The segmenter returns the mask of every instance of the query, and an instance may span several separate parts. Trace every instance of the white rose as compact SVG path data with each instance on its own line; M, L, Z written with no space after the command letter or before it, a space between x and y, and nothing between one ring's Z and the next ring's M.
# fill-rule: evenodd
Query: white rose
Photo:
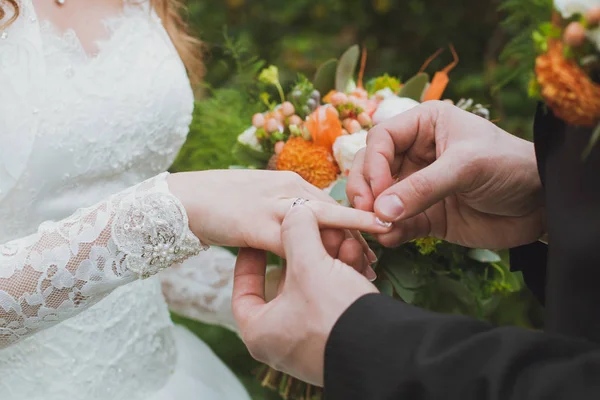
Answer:
M392 96L382 101L373 115L373 123L376 124L396 116L415 107L420 104L420 103L412 99L404 97Z
M247 146L257 151L263 152L263 150L256 136L256 131L257 131L256 127L252 126L238 136L238 142Z
M561 13L564 18L569 18L576 14L583 14L593 7L600 6L600 0L555 0L554 3L555 8Z
M357 152L366 146L367 131L363 130L353 134L339 136L336 140L333 146L333 150L334 156L343 175L347 175L351 167Z

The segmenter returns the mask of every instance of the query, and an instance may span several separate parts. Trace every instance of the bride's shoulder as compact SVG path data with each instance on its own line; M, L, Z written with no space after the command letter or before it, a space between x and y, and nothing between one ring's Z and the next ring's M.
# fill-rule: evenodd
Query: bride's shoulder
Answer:
M30 0L20 0L17 19L9 23L13 15L10 9L6 10L4 17L0 22L0 108L2 116L0 120L0 200L4 197L16 182L23 171L30 152L36 129L36 110L38 106L35 91L43 82L45 67L37 18ZM8 8L7 2L1 2L3 7Z

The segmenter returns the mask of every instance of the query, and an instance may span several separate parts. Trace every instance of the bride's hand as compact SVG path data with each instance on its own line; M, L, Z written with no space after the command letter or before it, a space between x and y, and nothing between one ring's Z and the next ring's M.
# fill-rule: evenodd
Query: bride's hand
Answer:
M306 182L295 173L252 170L215 170L209 171L181 173L169 175L168 182L170 191L179 198L188 213L191 230L204 244L237 247L248 247L267 250L283 257L280 228L285 215L297 197L309 200L307 204L316 214L321 228L336 228L358 230L378 234L389 232L389 227L379 223L373 213L353 209L339 205L327 194Z
M533 242L541 236L545 229L542 189L538 174L533 144L509 134L484 119L443 102L428 102L376 126L369 132L366 149L357 155L347 185L348 197L355 207L364 210L374 210L381 219L394 222L395 227L390 233L378 236L379 241L386 246L394 246L409 240L426 236L433 236L469 247L505 248Z

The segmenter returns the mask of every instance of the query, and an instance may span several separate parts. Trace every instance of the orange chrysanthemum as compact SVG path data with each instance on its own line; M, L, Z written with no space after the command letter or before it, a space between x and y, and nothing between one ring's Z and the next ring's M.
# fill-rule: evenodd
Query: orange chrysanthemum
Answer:
M550 41L547 53L537 57L535 71L542 96L555 115L570 124L582 126L594 126L600 118L600 86L594 83L575 61L565 59L562 41Z
M336 180L339 170L332 156L325 148L300 138L292 138L286 142L282 151L277 158L277 169L296 172L304 179L315 186L322 189L327 187Z

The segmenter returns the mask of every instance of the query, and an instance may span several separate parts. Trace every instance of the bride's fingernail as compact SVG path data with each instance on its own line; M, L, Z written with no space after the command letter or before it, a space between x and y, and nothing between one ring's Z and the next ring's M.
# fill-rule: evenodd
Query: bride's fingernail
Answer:
M377 275L374 270L370 267L367 267L366 273L365 275L367 279L371 282L375 281L377 279Z
M372 249L369 249L367 253L367 257L370 264L373 264L377 262L377 257L375 253Z
M387 222L382 220L378 217L376 217L376 222L377 224L386 228L388 228L392 226L392 222Z

